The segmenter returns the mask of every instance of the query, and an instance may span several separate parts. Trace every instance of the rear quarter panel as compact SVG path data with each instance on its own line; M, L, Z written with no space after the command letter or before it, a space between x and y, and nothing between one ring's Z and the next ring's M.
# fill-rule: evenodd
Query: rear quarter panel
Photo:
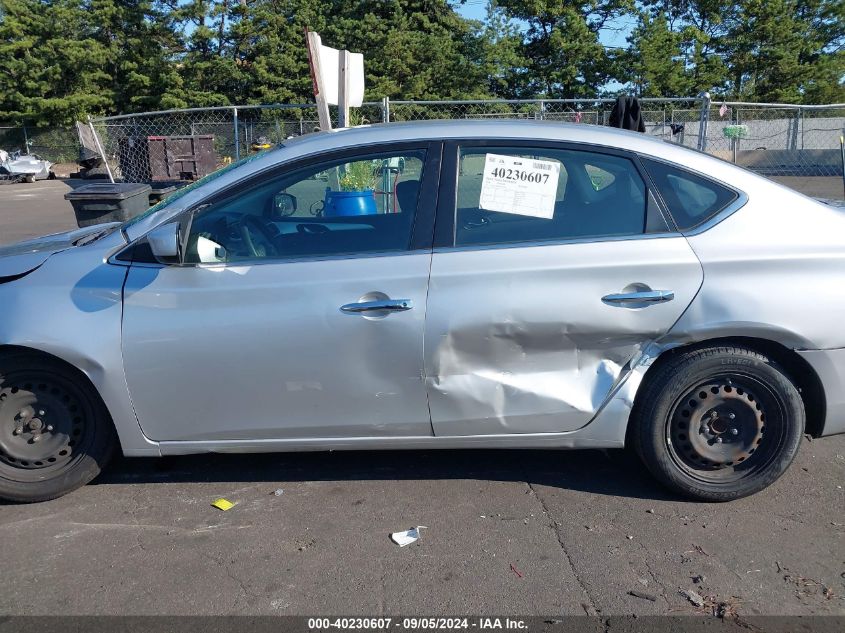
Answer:
M701 290L670 334L670 341L682 343L724 336L752 336L773 340L793 349L833 349L845 346L845 211L823 204L767 179L714 158L679 149L676 161L745 193L748 199L744 206L709 228L687 231L687 240L703 265L704 279ZM693 155L694 160L681 161Z

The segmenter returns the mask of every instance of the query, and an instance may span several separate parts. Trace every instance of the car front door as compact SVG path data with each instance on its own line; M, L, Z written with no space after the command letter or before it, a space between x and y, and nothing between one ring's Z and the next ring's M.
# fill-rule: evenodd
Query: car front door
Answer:
M626 366L644 346L665 334L688 306L704 280L701 266L685 239L671 229L650 190L636 158L614 150L559 144L490 142L446 145L428 302L425 347L426 374L433 427L437 436L562 432L580 428L591 420L624 372Z
M127 384L144 434L156 441L260 440L431 434L422 363L425 310L441 145L434 143L411 146L384 146L325 155L262 174L210 200L182 218L182 258L177 264L132 263L124 291L123 350Z

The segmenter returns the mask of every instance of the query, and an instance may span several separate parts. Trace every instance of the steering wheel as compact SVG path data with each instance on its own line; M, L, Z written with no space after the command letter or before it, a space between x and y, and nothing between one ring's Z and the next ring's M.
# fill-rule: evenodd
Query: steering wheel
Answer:
M306 235L320 235L328 233L330 231L329 227L322 224L314 223L300 223L296 225L296 229L299 234Z
M279 253L274 241L276 235L269 224L263 222L256 216L249 214L243 214L238 221L238 229L241 237L250 255L257 258L277 256Z

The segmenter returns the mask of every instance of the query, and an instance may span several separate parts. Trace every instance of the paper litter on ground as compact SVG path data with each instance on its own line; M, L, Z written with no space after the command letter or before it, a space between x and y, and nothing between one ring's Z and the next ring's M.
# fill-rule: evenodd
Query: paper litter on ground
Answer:
M230 509L237 504L231 502L224 498L220 498L215 501L210 505L221 510L226 511Z
M408 545L418 540L421 536L420 529L427 529L427 526L418 526L408 530L392 533L390 535L391 540L392 540L401 547Z

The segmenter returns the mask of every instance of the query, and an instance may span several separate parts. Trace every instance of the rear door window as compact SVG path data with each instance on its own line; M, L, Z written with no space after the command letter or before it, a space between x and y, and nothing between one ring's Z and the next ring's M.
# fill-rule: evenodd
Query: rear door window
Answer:
M520 147L481 147L465 146L460 148L455 223L455 245L459 246L639 235L653 231L647 222L650 196L642 177L632 161L624 156L579 150ZM666 230L665 223L659 230Z
M714 181L662 162L640 157L679 229L686 230L698 226L714 216L738 198L736 192Z

